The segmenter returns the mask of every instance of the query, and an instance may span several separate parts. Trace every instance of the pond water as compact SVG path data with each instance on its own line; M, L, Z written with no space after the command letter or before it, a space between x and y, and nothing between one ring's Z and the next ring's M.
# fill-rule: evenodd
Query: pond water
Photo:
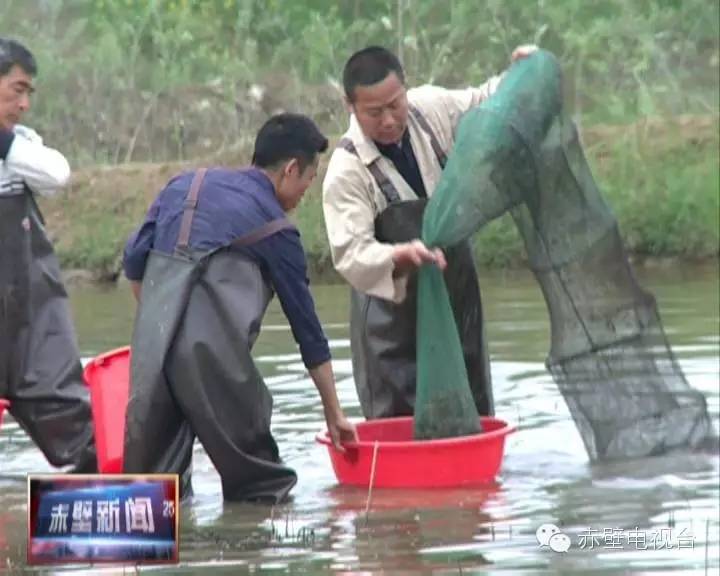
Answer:
M369 511L367 490L338 486L325 449L313 440L324 425L320 401L302 363L279 305L272 303L254 354L276 401L272 428L285 462L296 469L300 478L289 502L277 507L222 502L219 478L201 447L195 446L193 499L181 511L181 565L151 569L176 574L214 573L305 574L435 573L440 574L592 574L645 573L717 574L720 551L720 463L718 454L682 454L622 463L590 465L569 413L543 363L549 347L547 314L539 289L528 272L481 272L497 415L519 427L509 439L498 483L480 490L374 490ZM706 395L717 431L719 412L720 337L717 263L701 266L672 266L638 270L640 282L656 294L669 340L690 383ZM26 473L52 470L11 418L7 418L0 434L0 571L25 572ZM126 284L115 287L79 286L70 290L81 350L86 357L129 343L134 305ZM331 343L339 395L348 416L359 420L361 415L352 378L347 318L348 290L342 285L314 287L318 309ZM539 546L535 530L544 523L556 524L570 538L571 548L564 554ZM87 574L118 573L118 568L74 568Z

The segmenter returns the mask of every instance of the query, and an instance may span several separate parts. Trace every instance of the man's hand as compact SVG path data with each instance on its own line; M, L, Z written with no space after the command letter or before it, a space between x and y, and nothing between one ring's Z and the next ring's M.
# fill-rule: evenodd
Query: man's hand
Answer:
M341 452L345 452L345 448L341 445L346 442L358 442L358 437L356 428L354 424L348 421L342 412L332 415L325 414L325 417L329 435L334 447Z
M358 441L357 432L354 425L346 419L340 406L335 387L334 375L330 359L329 360L309 370L311 376L317 388L321 398L325 418L329 434L335 448L343 452L342 442Z
M432 263L438 266L443 271L447 265L445 257L443 253L440 249L429 249L421 240L414 240L410 242L398 244L394 246L393 259L396 274L403 274L426 263Z
M539 49L537 45L531 44L527 44L525 45L520 45L514 49L511 55L511 61L514 62L517 60L528 57Z

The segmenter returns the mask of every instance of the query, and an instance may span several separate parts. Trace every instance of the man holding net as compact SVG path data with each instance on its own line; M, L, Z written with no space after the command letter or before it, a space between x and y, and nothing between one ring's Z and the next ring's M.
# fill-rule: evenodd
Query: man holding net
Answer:
M487 346L484 333L480 295L470 244L465 241L446 250L447 262L441 251L428 249L420 240L424 205L438 183L447 157L453 146L454 130L462 115L491 95L500 80L496 76L477 88L450 90L430 85L406 90L403 68L396 56L382 47L368 47L350 56L343 73L344 90L351 115L350 126L332 156L323 185L323 208L334 266L352 286L351 307L351 339L354 378L365 418L381 418L413 414L416 379L416 268L425 263L434 263L444 270L474 401L480 415L493 414L493 403ZM513 51L513 60L529 55L537 48L525 45Z

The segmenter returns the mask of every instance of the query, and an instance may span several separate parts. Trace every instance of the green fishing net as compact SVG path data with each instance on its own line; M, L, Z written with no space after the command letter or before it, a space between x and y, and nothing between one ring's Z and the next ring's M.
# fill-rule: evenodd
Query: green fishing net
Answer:
M479 417L471 391L460 339L443 274L436 266L425 266L419 270L418 282L417 357L417 382L414 415L414 438L419 439L431 439L474 434L480 432Z
M445 248L468 238L489 221L509 211L524 241L529 265L541 287L550 316L551 348L546 364L565 399L591 459L625 458L655 454L677 447L693 446L714 435L704 396L689 386L667 343L654 297L638 285L628 261L614 216L605 203L588 167L575 125L563 109L560 65L550 52L540 51L511 65L493 96L464 115L457 129L454 147L439 183L425 210L422 237L427 245ZM477 432L478 418L471 398L457 331L441 272L426 266L419 273L415 438L437 438Z

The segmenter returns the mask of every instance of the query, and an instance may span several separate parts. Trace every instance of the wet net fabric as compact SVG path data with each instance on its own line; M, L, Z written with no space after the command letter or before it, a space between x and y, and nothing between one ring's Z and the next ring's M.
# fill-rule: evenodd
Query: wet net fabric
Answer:
M591 460L655 455L677 447L694 446L714 435L703 394L689 386L669 347L653 296L638 285L629 264L615 218L601 196L585 158L575 125L563 111L560 67L552 54L542 51L515 63L506 73L494 96L464 115L457 129L454 149L424 215L423 240L431 246L447 247L471 236L486 223L510 211L523 240L530 265L545 298L551 325L551 348L546 364L567 403ZM417 437L449 435L465 427L454 423L444 430L443 415L427 406L452 381L464 382L453 348L457 343L446 308L447 296L437 270L427 268L420 272L418 312L418 374L415 425ZM469 424L476 416L455 406L448 421L455 421L458 413ZM471 405L458 394L450 405Z
M419 272L418 282L417 357L417 378L414 414L414 438L420 440L461 436L480 433L479 416L471 391L460 339L443 275L439 268L425 266Z

